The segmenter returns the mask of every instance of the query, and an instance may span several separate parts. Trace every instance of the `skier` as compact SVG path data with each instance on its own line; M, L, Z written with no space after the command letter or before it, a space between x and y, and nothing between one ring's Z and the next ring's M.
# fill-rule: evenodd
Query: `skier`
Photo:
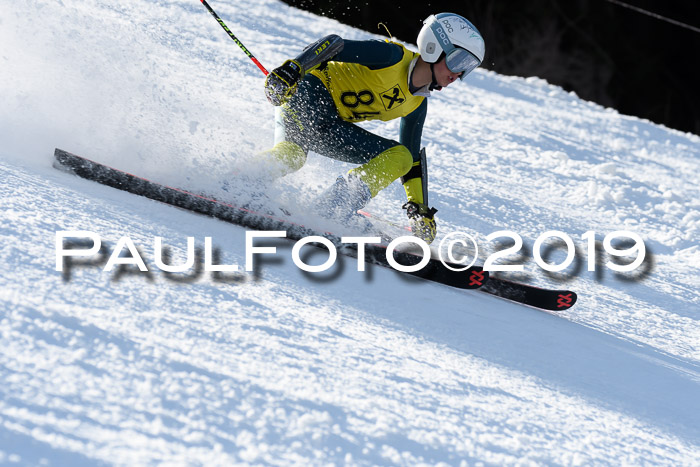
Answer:
M282 176L300 169L304 165L309 149L330 158L360 165L337 179L321 198L317 208L321 215L347 221L380 191L400 177L408 199L404 206L414 235L430 243L436 236L435 209L426 205L427 187L424 181L424 151L420 150L422 130L427 111L427 98L433 90L440 90L458 79L462 79L483 62L485 50L483 38L475 27L462 16L451 13L441 13L427 18L417 38L418 54L395 42L344 40L336 35L329 35L310 45L298 57L286 61L268 75L265 84L266 97L276 108L275 146L264 153L276 176ZM401 117L399 142L381 137L359 127L355 122L377 119L386 121Z

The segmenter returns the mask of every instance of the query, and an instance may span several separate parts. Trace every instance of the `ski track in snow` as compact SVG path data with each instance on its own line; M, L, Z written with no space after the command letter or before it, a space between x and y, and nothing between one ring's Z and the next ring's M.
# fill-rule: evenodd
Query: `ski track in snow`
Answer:
M272 144L272 110L262 94L261 76L197 0L166 3L28 0L20 4L0 0L0 87L5 102L0 107L0 265L0 381L0 463L64 465L158 463L375 464L641 464L696 465L700 462L700 328L699 324L700 139L595 105L535 78L506 77L482 70L431 98L423 142L429 154L431 201L438 209L439 233L462 231L475 235L486 255L494 251L486 236L498 230L515 230L529 247L547 230L566 231L580 248L583 268L563 283L547 276L530 259L519 277L544 286L567 287L580 293L576 307L553 316L486 296L407 279L378 266L359 274L353 259L342 260L335 270L310 277L292 265L289 242L274 242L280 253L254 273L241 273L220 281L206 274L177 281L161 272L113 274L94 266L76 267L67 281L54 268L56 230L93 230L112 248L121 236L130 236L150 266L154 265L153 236L160 236L182 262L186 237L212 237L225 263L245 264L243 229L75 178L50 168L54 146L170 185L227 196L219 187L252 155ZM270 69L317 37L333 32L355 40L368 34L269 0L259 2L219 0L211 4L245 45ZM599 273L586 271L583 232L594 230L598 239L621 228L640 234L651 252L647 275L636 281L624 280L599 265ZM274 188L273 195L301 205L351 166L311 154L306 166ZM371 202L370 212L402 223L403 189L396 183ZM399 122L363 123L363 127L395 139Z

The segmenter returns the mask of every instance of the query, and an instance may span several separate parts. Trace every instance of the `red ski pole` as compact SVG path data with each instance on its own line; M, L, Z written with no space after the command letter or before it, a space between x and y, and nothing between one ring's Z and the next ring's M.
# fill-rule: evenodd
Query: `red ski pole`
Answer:
M223 21L211 7L206 0L201 0L202 3L227 33L231 38L243 51L258 67L264 74L266 77L269 73L264 67L252 54L237 38L230 30Z

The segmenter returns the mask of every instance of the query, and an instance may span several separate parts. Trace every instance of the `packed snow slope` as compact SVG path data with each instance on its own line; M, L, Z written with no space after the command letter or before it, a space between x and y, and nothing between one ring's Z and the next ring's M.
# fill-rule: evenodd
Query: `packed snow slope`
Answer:
M423 139L430 161L431 201L438 209L439 239L456 230L475 236L485 257L497 249L485 236L500 230L512 230L524 238L524 272L509 277L578 291L579 303L570 310L552 315L487 296L414 280L377 266L360 273L349 258L325 273L303 274L291 261L291 243L276 240L277 254L264 256L256 271L217 277L199 270L169 275L155 268L154 237L162 237L177 264L184 261L188 236L201 248L210 236L224 264L245 263L245 230L79 179L51 168L54 146L171 185L226 196L220 187L241 164L272 144L273 112L262 92L262 75L197 1L0 0L0 406L0 464L61 465L186 463L211 465L250 464L414 465L419 464L700 464L700 245L700 139L594 105L541 80L506 77L480 70L432 97ZM276 0L212 0L212 5L237 35L269 69L324 34L337 33L348 39L370 38L368 34L289 7ZM64 273L55 270L55 237L59 230L88 230L99 234L109 253L124 235L137 245L151 272L105 272L97 260ZM586 232L594 230L597 241L616 230L634 231L645 240L648 260L633 273L614 274L604 253L594 271L588 271ZM270 194L303 205L350 166L312 154L303 170L280 181ZM560 274L546 275L529 252L538 236L549 230L563 231L576 242L576 262ZM371 202L371 212L401 222L402 188L396 183ZM398 123L363 125L395 139ZM307 259L323 263L323 253ZM561 248L551 261L563 261Z

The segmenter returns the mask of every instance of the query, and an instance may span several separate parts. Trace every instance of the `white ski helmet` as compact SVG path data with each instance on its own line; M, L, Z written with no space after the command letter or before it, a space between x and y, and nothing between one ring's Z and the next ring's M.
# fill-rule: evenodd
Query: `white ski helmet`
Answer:
M484 58L485 52L485 46L483 38L474 25L462 16L452 13L441 13L430 16L426 19L417 39L417 43L421 57L426 63L436 63L444 52L446 57L446 63L449 70L455 73L462 73L460 78L464 78L467 74L480 65Z

